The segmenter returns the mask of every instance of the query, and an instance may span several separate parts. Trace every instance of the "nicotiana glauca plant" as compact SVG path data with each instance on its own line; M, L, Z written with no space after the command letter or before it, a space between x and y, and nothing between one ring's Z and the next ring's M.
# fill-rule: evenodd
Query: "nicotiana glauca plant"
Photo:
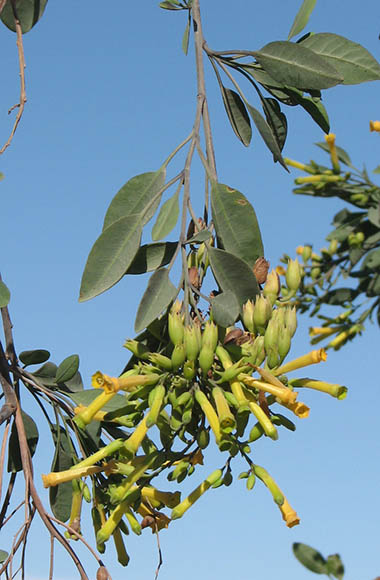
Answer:
M0 297L6 347L0 346L0 373L5 400L0 416L5 425L3 449L8 445L10 484L0 515L1 524L5 523L17 473L24 471L27 494L27 515L19 537L9 553L4 551L1 572L8 571L37 510L53 538L63 544L77 566L81 579L88 577L69 540L82 540L99 561L98 579L110 577L102 559L93 551L81 529L82 500L90 503L97 550L102 554L109 540L114 542L120 563L127 566L129 558L123 539L130 528L136 535L149 526L155 534L181 516L211 488L232 485L234 457L241 456L248 466L239 475L250 491L258 479L267 487L288 528L299 524L299 517L272 476L254 461L253 451L261 438L278 439L278 427L294 431L297 425L288 417L307 418L310 408L298 399L298 387L312 388L343 400L347 387L313 379L288 377L290 373L327 359L324 349L314 350L293 360L286 360L297 325L296 309L292 304L301 283L302 268L297 260L287 261L283 290L277 272L270 272L255 211L249 199L235 188L219 182L205 81L205 61L210 62L232 130L246 147L251 143L252 126L261 136L274 159L287 169L282 153L288 131L283 106L301 106L327 134L330 127L322 99L322 90L341 84L351 84L380 79L380 65L363 47L333 33L307 34L294 41L304 29L316 1L304 0L287 38L252 50L214 50L208 46L203 33L199 0L184 2L170 0L160 3L161 8L187 15L182 47L186 54L193 37L197 85L194 91L196 103L194 119L190 120L188 133L159 167L130 178L113 198L106 213L102 232L91 249L82 277L80 301L92 299L118 283L127 283L128 276L152 273L136 314L135 336L124 343L131 355L119 377L96 371L92 378L92 389L83 389L78 355L70 355L58 366L49 361L50 353L45 350L15 351L8 308L10 293L3 281L0 285ZM51 473L42 476L54 516L46 511L34 487L32 457L38 443L37 422L20 408L20 388L27 390L38 404L50 428L54 449ZM25 99L22 36L39 20L47 3L36 0L9 0L0 4L2 22L17 33L20 63L21 92L16 129ZM220 464L211 466L187 497L171 487L195 473L205 460L203 452L212 443L221 451ZM204 199L201 217L195 213L196 189L191 182L193 159L198 156L204 169ZM173 176L170 162L184 156L183 168ZM151 232L152 243L142 243L142 233ZM65 536L57 530L60 525L66 528Z
M288 165L304 171L305 175L296 178L294 193L324 198L337 198L348 204L333 217L333 229L326 238L328 245L316 253L309 244L296 248L302 259L302 279L295 302L300 312L309 312L311 317L317 315L322 322L320 326L310 327L311 344L316 344L324 340L327 348L339 349L346 343L362 333L366 321L375 318L380 326L380 187L373 182L365 168L361 171L354 166L347 152L335 144L335 135L327 134L325 142L317 143L330 156L330 166L325 166L313 161L306 164L287 159ZM370 131L380 131L380 121L370 121ZM289 257L283 256L283 263L287 263ZM373 170L375 174L380 172L380 167ZM335 306L335 313L331 314L331 307Z

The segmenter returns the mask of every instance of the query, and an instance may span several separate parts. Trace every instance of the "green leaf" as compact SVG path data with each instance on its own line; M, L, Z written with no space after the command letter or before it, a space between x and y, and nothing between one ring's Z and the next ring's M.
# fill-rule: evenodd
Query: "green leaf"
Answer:
M163 243L146 244L140 247L134 259L126 272L129 276L130 274L135 275L155 270L168 264L172 258L178 245L178 242L167 242Z
M328 573L332 575L339 580L342 580L344 576L344 566L339 554L335 554L333 555L329 555L327 558L327 567Z
M316 4L316 0L304 0L295 18L291 28L288 36L288 40L300 33L304 29L307 24L311 14Z
M78 371L71 379L67 380L66 380L64 384L60 383L57 386L57 390L65 393L69 394L84 390L83 389L83 383L81 375L82 374Z
M5 308L8 304L10 300L10 292L8 288L3 281L0 280L0 308Z
M0 173L0 181L4 179L5 176L4 175L1 171Z
M368 218L371 223L376 226L380 228L380 202L377 207L373 207L369 208L368 213Z
M81 284L79 301L82 302L90 299L109 289L119 281L125 273L132 262L139 248L142 230L142 223L139 215L128 215L117 220L104 230L91 249L83 274Z
M346 165L352 167L351 159L345 150L338 146L336 146L337 155L339 160ZM328 153L329 153L329 147L327 143L325 142L318 142L314 144L316 145Z
M232 254L245 261L249 265L253 267L257 258L264 256L263 244L255 210L245 196L237 190L220 183L213 183L211 191L211 204L213 220L219 245Z
M165 268L160 268L154 272L150 279L146 290L139 305L136 317L135 326L135 331L139 332L153 322L172 301L176 295L177 290L170 280L168 270Z
M245 106L239 94L232 90L227 88L220 84L221 93L226 112L233 130L240 141L246 146L250 144L252 133L249 117Z
M253 299L260 291L257 281L251 269L246 262L234 255L224 250L213 248L209 248L208 252L212 271L217 282L224 292L230 292L234 294L241 310L243 305L248 299Z
M59 425L51 425L51 431L55 448L55 452L51 467L51 472L57 472L67 470L71 468L73 464L71 443L68 435L65 429ZM69 519L71 510L72 494L72 483L69 481L49 488L49 499L51 508L55 517L64 522Z
M7 558L9 554L9 553L4 550L0 550L0 563L3 563Z
M263 98L263 107L267 122L270 127L279 147L281 152L283 148L286 140L287 134L287 120L285 114L281 110L279 103L276 99L268 98Z
M366 293L367 296L371 297L380 295L380 274L376 274L371 280L369 285L368 286Z
M268 148L272 153L275 161L279 161L282 166L288 171L288 169L282 157L280 148L274 136L270 127L258 110L253 107L247 103L247 107L252 119L254 122L260 134Z
M259 51L253 53L256 59L271 76L284 85L306 90L311 89L319 90L328 88L343 82L343 78L333 66L323 58L311 50L300 44L293 43L288 41L278 41L267 44Z
M380 174L380 165L378 165L373 171L373 173L378 174Z
M14 420L12 427L9 443L8 458L8 472L19 472L23 469L20 451L18 435L15 421ZM23 420L28 447L31 455L33 457L37 446L39 434L36 424L32 418L22 410L21 412L22 420Z
M46 350L42 349L37 349L33 350L22 351L19 355L19 359L25 366L35 364L41 364L47 361L50 357L50 352Z
M357 291L351 288L340 288L338 289L332 290L326 293L323 297L323 302L327 304L334 305L342 305L347 302L351 302L357 296Z
M166 0L162 2L160 2L159 6L164 9L169 10L181 10L184 8L183 7L179 5L179 3L175 0Z
M212 312L212 320L218 325L222 327L227 327L233 325L239 315L240 311L239 304L234 293L228 290L214 297L211 304Z
M144 225L152 218L160 202L161 196L159 193L165 183L166 169L161 167L158 171L145 173L136 176L132 178L120 189L111 202L106 213L104 221L103 230L104 230L120 218L137 214Z
M302 564L309 570L316 573L321 574L328 574L327 568L326 561L320 552L309 546L305 544L301 543L293 543L293 551L295 556L301 564Z
M188 14L188 18L182 40L182 49L185 55L189 54L188 53L189 42L190 32L191 18L191 14L189 10Z
M41 18L44 12L48 0L17 0L17 13L21 26L22 31L24 34L30 30ZM11 1L7 0L0 17L3 23L11 30L15 32L16 31L15 22Z
M304 108L307 112L320 127L325 133L329 133L330 127L328 115L326 110L324 106L321 101L316 101L311 97L305 97L302 92L295 89L287 89L287 93L293 98L295 102Z
M330 33L318 33L309 36L302 42L302 46L305 46L320 56L333 67L343 79L343 84L355 84L380 79L380 65L372 55L362 46L342 36Z
M363 269L367 268L371 270L375 271L380 268L380 248L379 248L368 253L366 257L363 261L362 267Z
M179 190L177 190L175 194L164 203L161 208L159 214L155 223L152 230L152 237L153 241L157 241L166 237L172 231L176 224L179 216Z
M57 383L64 383L69 380L73 378L76 374L78 370L79 366L79 357L77 354L73 354L64 359L58 367L56 373L55 379Z
M40 382L46 386L57 386L55 379L57 369L57 365L51 362L48 362L31 374L37 378Z
M211 233L208 229L204 229L199 232L192 237L185 241L186 244L193 243L200 243L204 242L212 237Z

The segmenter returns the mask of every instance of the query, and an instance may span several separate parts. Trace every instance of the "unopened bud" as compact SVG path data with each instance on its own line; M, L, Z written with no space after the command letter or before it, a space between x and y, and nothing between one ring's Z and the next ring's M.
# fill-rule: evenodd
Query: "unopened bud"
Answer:
M290 349L291 343L291 337L290 330L286 327L280 327L279 331L278 340L278 353L280 358L279 363L280 365L287 355Z
M272 306L276 301L280 293L281 285L279 275L273 269L268 275L263 291L264 296L268 298Z
M181 312L182 306L182 302L177 300L173 305L169 313L168 318L168 330L170 339L173 345L177 345L182 343L184 334L183 314Z
M242 320L245 327L249 332L254 333L255 329L253 319L254 306L253 301L249 300L243 305L243 307Z
M286 274L286 280L287 286L290 291L296 292L300 286L301 280L301 270L300 265L297 259L293 260L289 260L287 269Z
M253 318L255 327L259 330L261 334L263 334L266 326L272 315L272 306L269 300L264 296L258 296L255 303L254 308Z
M303 261L306 263L310 258L312 254L312 247L309 245L305 245L303 248L302 255Z
M284 320L286 328L289 330L291 338L292 337L293 337L297 328L297 320L296 307L286 307L284 310Z

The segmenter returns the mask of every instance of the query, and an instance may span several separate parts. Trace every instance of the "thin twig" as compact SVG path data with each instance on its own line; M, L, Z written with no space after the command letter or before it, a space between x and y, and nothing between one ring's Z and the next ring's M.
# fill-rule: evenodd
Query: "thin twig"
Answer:
M95 558L99 565L105 567L103 562L92 548L86 541L81 534L78 533L78 531L58 519L54 517L47 513L47 517L52 521L66 528L70 535L74 535L77 539L81 541ZM107 569L107 572L109 576L108 580L112 580L112 579Z
M155 532L157 543L159 559L158 565L155 574L155 580L157 580L159 573L161 567L163 563L162 552L161 548L160 543L158 528L156 520L155 521Z
M1 529L10 501L10 500L14 487L15 480L17 476L17 472L12 472L10 478L6 494L4 499L2 508L0 514L0 529Z
M53 580L54 560L54 538L51 534L50 539L51 542L50 547L50 555L49 574L49 580Z
M2 490L3 479L4 465L5 453L7 444L10 425L10 420L8 419L4 432L2 441L0 457L0 498L1 500Z
M17 44L19 65L20 87L20 99L18 104L9 109L8 114L14 109L18 108L17 115L10 135L7 141L0 150L0 155L8 148L11 143L23 113L26 101L25 80L25 62L23 46L21 25L16 12L16 0L11 0L17 37Z

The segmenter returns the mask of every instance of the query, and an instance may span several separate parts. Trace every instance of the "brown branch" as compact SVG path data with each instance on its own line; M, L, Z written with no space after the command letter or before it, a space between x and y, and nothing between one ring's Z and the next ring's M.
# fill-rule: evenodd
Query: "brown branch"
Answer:
M0 514L0 529L1 529L10 501L11 496L14 488L14 485L17 474L17 472L13 472L10 477L10 478L6 494L4 499L2 508Z
M7 141L0 150L0 155L8 148L11 143L23 113L26 101L25 78L25 62L23 46L21 25L16 12L16 0L11 0L17 37L16 45L17 43L19 65L20 87L20 102L9 109L8 114L10 114L13 109L18 108L18 110L11 133ZM1 11L3 7L0 5Z
M12 550L0 569L0 577L5 570L6 570L8 566L12 561L21 543L25 541L35 513L35 508L32 508L29 519L23 524L23 529L22 533L18 539L16 543L13 544ZM9 517L8 519L5 521L8 521ZM11 576L12 578L12 573Z
M20 407L18 404L15 418L19 442L21 459L26 485L29 486L30 491L30 495L37 510L42 520L52 536L56 538L64 547L72 559L79 573L82 580L89 580L81 562L77 555L68 542L56 528L52 523L45 509L37 492L32 475L32 464L23 422Z
M84 544L97 561L100 566L106 568L103 562L92 548L86 541L80 533L72 527L68 525L56 518L48 514L47 513L47 517L52 521L66 528L70 535L73 535ZM112 579L107 569L106 569L108 576L108 580L112 580Z
M10 421L8 421L5 427L5 428L2 441L0 457L0 499L2 495L3 478L4 468L4 464L6 448L8 440L8 437L10 425Z
M7 0L0 0L0 15L5 5Z

